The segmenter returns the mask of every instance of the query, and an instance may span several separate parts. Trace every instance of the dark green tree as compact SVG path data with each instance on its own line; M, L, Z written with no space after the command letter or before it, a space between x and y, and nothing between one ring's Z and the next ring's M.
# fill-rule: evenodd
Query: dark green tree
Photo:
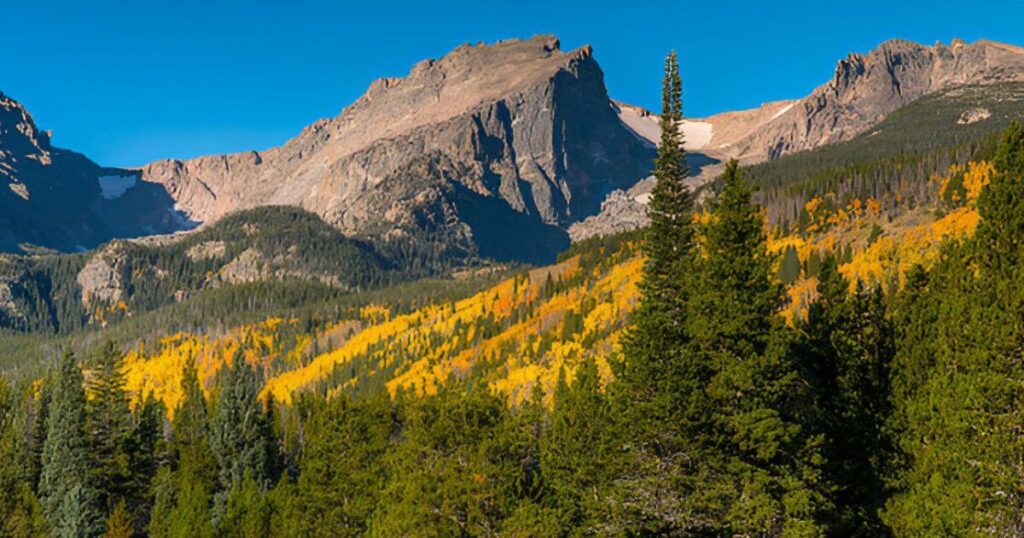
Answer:
M206 399L201 387L194 360L190 359L184 369L182 377L182 400L174 414L172 440L171 438L172 467L160 468L154 481L154 505L148 531L153 536L177 537L196 536L215 536L212 520L212 502L216 484L217 464L210 447L209 435L210 427Z
M273 440L269 438L270 431L262 405L258 400L261 383L254 368L245 361L241 353L237 353L229 366L224 369L220 382L220 391L217 403L217 411L212 422L210 441L210 447L217 463L218 475L218 493L216 497L217 515L223 515L227 499L231 492L240 486L243 478L247 476L261 488L266 489L270 484L271 463L268 458Z
M225 509L225 513L221 520L218 536L229 537L246 538L271 535L271 520L274 515L272 503L264 487L251 478L247 473L239 483L234 485L228 496ZM318 521L325 533L330 527Z
M680 353L686 344L685 321L688 286L687 280L691 271L693 240L693 203L685 182L688 171L680 126L682 121L681 81L674 51L666 59L662 93L661 138L654 173L656 181L648 210L650 224L642 248L646 259L641 286L641 299L632 319L632 325L625 338L622 361L615 366L623 425L629 432L626 437L663 453L671 451L675 429L663 425L680 423L674 413L686 406L677 399L680 389L691 382L692 376L681 360Z
M780 282L785 285L791 285L799 279L801 272L801 265L798 254L795 248L791 246L786 249L780 262L779 277Z
M507 402L504 398L489 393L485 386L467 387L464 383L452 382L438 389L437 395L409 402L402 433L406 441L390 451L387 458L389 481L378 497L378 505L370 521L368 534L375 536L419 535L424 536L465 536L494 534L519 504L523 440L514 438L518 429L508 427L512 423Z
M831 499L835 512L830 522L831 531L845 536L877 536L885 532L878 515L884 500L886 465L891 460L891 443L884 429L890 415L890 369L895 351L894 328L888 316L884 298L879 288L865 289L861 284L850 294L849 284L838 271L836 258L830 256L823 261L817 287L818 297L809 307L806 323L801 324L802 341L799 350L808 375L816 389L820 431L826 436L825 453L827 461L825 478L831 487Z
M86 397L83 386L83 375L71 351L66 351L63 356L54 382L53 393L48 412L47 434L42 457L42 470L39 488L39 496L53 535L63 537L97 536L103 531L103 517L98 508L99 495L89 482L89 440L85 430L86 416Z
M570 385L565 382L563 371L554 400L549 429L542 442L541 464L549 494L553 497L562 529L566 532L574 529L599 534L610 527L608 490L612 485L614 471L609 429L613 425L611 404L602 390L599 371L592 360L586 360L576 368L575 378Z
M1024 371L1021 367L1024 332L1024 292L1019 284L1024 276L1024 197L1024 129L1017 121L1004 132L995 154L995 173L977 201L980 221L974 237L963 246L950 245L926 279L919 277L903 303L916 305L905 336L901 335L894 379L894 423L901 451L899 471L891 483L897 491L887 505L883 518L897 535L1019 535L1024 529L1024 497L1020 493L1020 478L1024 472L1024 437L1021 433L1021 410L1024 406ZM919 327L933 325L935 338L927 341L912 341L908 337L922 332Z
M818 467L820 437L806 426L814 412L813 396L791 349L792 336L777 313L784 295L773 277L774 258L767 251L764 216L752 202L752 194L735 161L729 162L722 177L722 191L712 205L710 218L699 230L700 253L696 259L686 321L693 377L699 389L686 388L688 405L682 419L685 435L692 444L688 476L698 478L692 486L700 492L691 496L692 510L706 515L715 531L749 535L784 533L811 535L822 532L819 521L823 500Z
M140 486L131 480L129 446L132 430L132 419L122 366L122 354L111 340L107 340L86 362L89 368L86 388L89 396L86 429L90 439L91 481L99 496L99 505L104 514L109 514L122 500L138 497L134 490ZM148 483L140 485L148 487Z
M289 500L288 527L298 535L315 535L329 532L336 535L358 536L366 533L368 522L379 501L379 494L387 480L386 468L381 464L391 445L391 436L397 427L392 404L386 397L375 397L353 402L344 396L327 401L320 400L309 404L309 417L304 426L304 447L296 487Z

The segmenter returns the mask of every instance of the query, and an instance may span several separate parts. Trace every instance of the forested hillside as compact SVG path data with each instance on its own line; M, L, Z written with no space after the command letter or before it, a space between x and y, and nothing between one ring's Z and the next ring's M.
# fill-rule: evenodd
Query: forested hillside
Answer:
M1024 377L1019 350L1024 348L1024 296L1018 286L1024 270L1024 128L1016 121L993 139L909 168L897 163L874 179L882 186L889 172L916 191L839 188L858 176L843 172L839 184L812 178L790 194L808 196L788 220L774 221L758 197L802 184L767 180L769 168L743 169L733 160L705 204L696 205L680 140L681 82L674 53L667 60L659 147L647 230L575 244L554 265L506 272L493 266L436 279L394 283L410 275L299 210L260 209L169 244L127 243L120 297L92 295L104 308L52 315L43 335L4 335L0 382L0 534L16 536L556 536L583 535L746 536L1017 536L1024 532ZM86 257L20 259L43 266L51 284L70 281L51 275L81 273ZM24 366L64 344L65 353L45 371ZM163 271L190 292L177 299L156 273ZM262 262L230 268L247 251ZM280 278L231 279L240 272Z

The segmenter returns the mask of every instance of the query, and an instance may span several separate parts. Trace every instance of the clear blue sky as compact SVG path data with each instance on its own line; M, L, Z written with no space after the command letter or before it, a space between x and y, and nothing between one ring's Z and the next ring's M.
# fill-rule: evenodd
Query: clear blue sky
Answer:
M995 0L910 2L865 0L797 2L732 0L727 2L640 0L630 2L590 1L393 1L385 2L161 0L129 1L3 0L0 4L0 90L28 106L41 128L54 130L55 144L85 153L102 164L132 166L156 159L265 148L282 143L317 118L333 116L359 96L375 77L404 75L420 59L440 56L461 43L555 33L566 48L592 43L613 98L657 108L662 57L673 47L681 53L686 114L692 116L754 106L764 101L801 96L831 77L836 61L851 51L866 52L885 39L896 37L926 42L987 38L1024 45L1024 2Z

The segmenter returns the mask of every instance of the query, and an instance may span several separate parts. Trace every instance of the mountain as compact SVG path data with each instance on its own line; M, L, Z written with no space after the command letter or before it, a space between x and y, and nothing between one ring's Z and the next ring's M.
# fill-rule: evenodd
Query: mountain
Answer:
M167 233L190 227L190 223L174 210L174 201L160 185L141 182L137 171L101 167L81 154L51 146L49 133L38 129L32 117L20 103L0 92L0 252L34 251L39 248L67 251L85 250L113 238Z
M163 186L190 219L209 223L231 212L261 205L292 205L312 211L347 234L389 244L396 253L440 252L451 258L485 257L526 261L548 261L569 244L564 227L597 212L604 197L613 190L630 186L650 172L653 147L621 124L608 97L601 70L588 45L566 53L551 35L531 39L460 47L438 60L420 61L405 77L376 80L364 95L335 118L318 121L280 147L265 151L156 162L142 168L143 179Z
M968 44L956 39L951 45L936 44L930 47L902 40L890 40L867 54L852 54L838 62L833 78L802 99L772 102L755 109L723 113L706 118L685 120L683 128L694 174L690 186L696 191L716 178L725 160L736 157L742 164L757 164L751 171L751 179L763 188L792 190L795 183L807 183L813 176L844 175L850 166L864 166L873 161L937 153L980 140L1006 126L1012 119L1024 116L1024 48L988 41ZM601 212L569 227L573 241L626 230L645 223L646 202L654 181L648 178L629 189L611 194L603 203ZM761 192L758 200L767 205L774 222L780 215L794 217L809 198L837 188L834 181L825 188L786 194ZM622 104L617 109L623 123L639 136L656 143L660 135L656 115L637 107ZM929 173L942 173L952 162L935 159ZM883 173L873 182L879 190L892 190L876 181L899 180ZM973 156L962 150L956 160L961 164ZM786 198L784 207L772 207L772 200Z
M848 140L867 131L894 111L926 95L957 86L1024 81L1024 48L984 40L969 44L955 39L949 46L939 43L931 47L903 40L889 40L867 54L852 54L838 62L833 78L802 99L770 103L754 110L721 114L704 119L712 132L700 149L720 151L728 156L750 161L769 159Z

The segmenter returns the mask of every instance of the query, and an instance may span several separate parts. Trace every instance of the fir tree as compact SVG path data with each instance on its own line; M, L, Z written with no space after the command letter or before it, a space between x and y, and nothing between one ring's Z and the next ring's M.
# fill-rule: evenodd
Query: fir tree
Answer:
M824 502L817 463L819 438L807 426L813 416L814 402L791 351L792 336L777 313L781 305L782 289L773 279L774 259L768 254L762 212L752 204L751 192L738 168L734 160L725 167L722 191L714 203L708 220L699 230L700 253L696 258L685 321L689 345L685 355L692 381L682 388L683 412L679 415L686 444L681 479L689 491L682 510L691 514L684 522L689 531L740 534L821 534L819 519Z
M218 535L225 537L247 538L270 535L272 513L272 505L264 488L259 484L247 473L240 483L236 484L230 492L227 501L224 515L221 522ZM327 529L326 525L320 528Z
M685 306L693 243L693 208L689 191L685 184L688 172L680 127L682 118L681 81L674 51L666 59L662 96L661 137L654 173L656 180L648 211L651 222L642 248L646 259L641 286L641 299L632 319L632 325L625 339L622 360L616 367L617 388L621 390L618 402L621 407L628 439L653 445L655 450L666 452L673 443L674 430L664 424L679 424L673 414L684 405L675 398L681 383L686 385L690 373L680 366L680 352L685 346Z
M1024 532L1024 496L1020 492L1020 477L1024 475L1024 438L1020 427L1024 405L1024 369L1020 368L1024 338L1024 297L1019 284L1024 277L1024 255L1021 248L1024 232L1024 129L1016 122L1004 132L995 157L996 172L977 201L980 220L974 238L962 246L950 246L928 276L923 291L917 285L907 303L916 305L909 328L917 333L922 325L933 325L936 339L920 342L900 338L907 349L899 351L894 387L894 405L899 415L893 420L899 440L901 470L891 482L897 491L886 507L884 518L897 535L960 535L983 534L1013 536Z
M384 486L387 477L382 462L389 448L391 435L397 426L391 402L381 396L354 403L344 396L326 402L318 402L308 409L310 416L304 427L304 449L300 465L300 472L294 493L289 500L289 527L299 534L316 535L318 529L332 529L335 534L353 536L366 534L368 522L378 502L378 494Z
M54 382L53 396L48 410L47 433L42 459L42 469L39 492L43 508L54 536L67 537L96 536L102 532L103 523L101 514L98 509L98 494L91 486L88 479L89 466L89 442L84 428L86 420L86 398L83 386L83 376L72 353L68 350L60 361L60 368Z
M125 390L125 379L122 370L122 355L111 340L107 340L90 360L90 374L86 386L90 397L87 405L88 417L86 428L90 438L92 468L90 474L93 486L97 489L101 509L109 514L123 499L136 496L130 476L130 456L128 448L132 427L132 420L128 396Z
M605 498L612 475L608 429L612 418L608 400L602 392L599 373L593 360L586 360L577 367L574 381L570 387L561 375L554 403L549 431L542 444L542 465L550 493L554 497L562 529L599 529L609 525L607 520L609 499Z
M891 454L890 442L883 429L890 415L890 368L895 346L893 329L880 288L866 289L859 283L854 293L849 293L849 284L838 271L836 258L828 256L822 264L817 288L819 297L810 305L806 323L802 324L803 342L799 352L817 393L818 426L826 437L825 451L827 459L826 478L832 489L832 503L836 511L831 522L832 531L842 535L877 535L885 533L878 516L883 505L884 477Z
M240 485L243 478L248 475L260 488L266 489L271 478L270 473L268 427L258 397L260 385L256 372L239 352L225 370L221 380L217 411L212 424L210 446L218 467L219 491L216 498L218 513L222 515L229 493Z
M106 520L106 532L103 534L104 538L132 538L134 535L132 517L123 498L115 507Z

